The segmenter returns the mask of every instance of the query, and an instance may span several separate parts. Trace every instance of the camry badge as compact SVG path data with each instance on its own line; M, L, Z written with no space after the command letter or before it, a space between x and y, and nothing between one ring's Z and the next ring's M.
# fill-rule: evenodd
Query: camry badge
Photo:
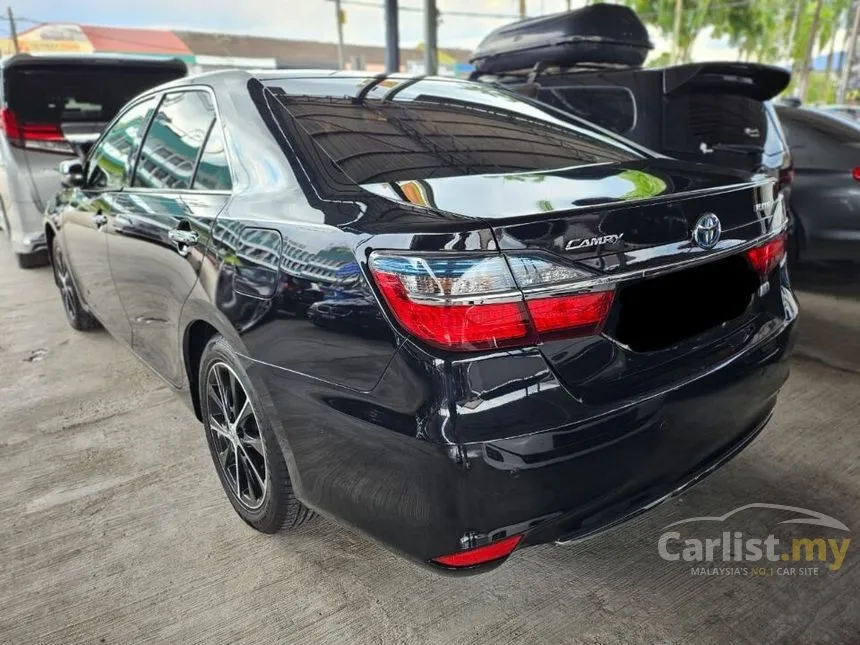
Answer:
M713 248L718 243L721 233L721 224L719 218L713 213L708 212L701 215L694 225L692 233L692 241L701 248L708 250Z
M622 239L623 233L621 234L612 234L596 237L569 240L564 247L566 251L575 250L616 243Z

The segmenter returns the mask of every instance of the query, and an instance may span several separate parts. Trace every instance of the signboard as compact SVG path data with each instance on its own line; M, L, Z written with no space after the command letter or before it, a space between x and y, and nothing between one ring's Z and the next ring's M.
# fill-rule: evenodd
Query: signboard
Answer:
M24 32L18 35L19 50L23 53L92 53L93 48L89 40L78 25L64 24L44 24ZM0 55L6 56L14 53L14 47L11 39L0 39Z

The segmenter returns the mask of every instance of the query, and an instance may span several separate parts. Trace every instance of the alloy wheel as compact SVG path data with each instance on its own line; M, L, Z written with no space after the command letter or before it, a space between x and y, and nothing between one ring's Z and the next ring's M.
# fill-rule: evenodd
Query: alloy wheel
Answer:
M218 459L217 464L230 491L241 504L250 510L258 509L263 505L267 492L268 467L259 423L248 394L233 369L225 363L220 361L212 364L207 374L206 391L208 402L207 428Z
M59 287L64 308L68 319L73 323L78 313L78 307L73 285L70 274L61 250L57 246L54 259L54 270L59 283Z

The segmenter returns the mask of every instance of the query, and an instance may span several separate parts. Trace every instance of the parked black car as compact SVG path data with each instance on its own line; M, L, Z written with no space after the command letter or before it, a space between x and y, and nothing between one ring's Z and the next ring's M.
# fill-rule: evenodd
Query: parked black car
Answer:
M224 71L172 83L135 99L107 129L83 166L64 165L65 188L46 216L56 278L69 321L77 330L103 325L185 398L203 423L217 473L237 514L259 531L272 532L301 523L315 510L359 528L400 552L440 570L477 571L499 563L519 546L580 538L642 511L697 481L743 448L768 422L786 373L797 309L783 263L785 212L769 178L665 159L502 89L447 78L369 77L356 73Z
M778 106L777 110L793 154L795 166L795 177L790 204L795 220L795 242L792 251L800 261L843 261L860 262L860 126L830 113L809 109Z
M650 46L646 29L634 12L625 6L600 3L572 11L520 21L494 30L476 48L472 60L476 67L472 80L506 87L577 116L672 158L767 174L778 181L780 194L788 201L793 174L791 154L770 101L789 85L790 73L782 68L752 63L708 62L653 68L640 67Z

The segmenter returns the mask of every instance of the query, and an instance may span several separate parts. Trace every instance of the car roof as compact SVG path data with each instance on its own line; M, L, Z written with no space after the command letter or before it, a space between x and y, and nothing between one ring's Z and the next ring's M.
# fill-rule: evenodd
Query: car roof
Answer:
M177 58L166 58L158 56L115 54L82 54L42 53L21 53L3 58L0 64L5 70L17 67L28 67L66 65L70 66L109 65L131 66L144 64L148 67L181 69L187 71L187 65L181 60Z

